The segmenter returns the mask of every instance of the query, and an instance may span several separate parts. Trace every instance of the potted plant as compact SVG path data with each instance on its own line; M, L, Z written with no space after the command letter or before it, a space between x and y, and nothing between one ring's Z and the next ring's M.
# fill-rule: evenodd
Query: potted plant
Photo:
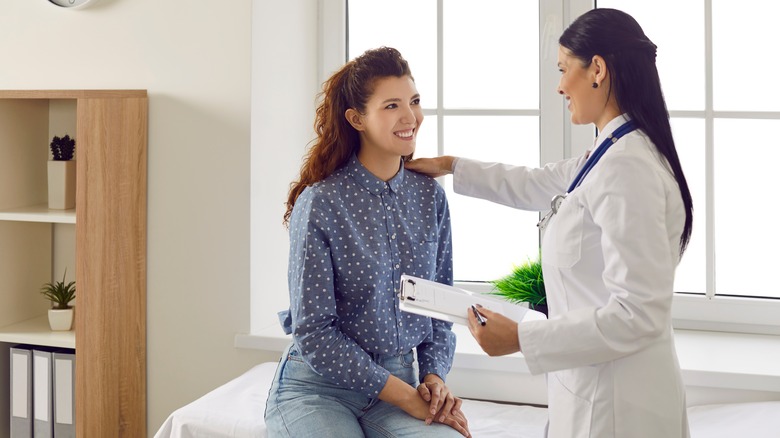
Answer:
M40 292L51 302L52 306L48 311L48 318L51 329L55 331L67 331L71 329L73 321L74 310L70 303L75 297L76 288L74 280L65 285L65 278L66 270L62 281L51 282L44 284Z
M525 263L514 267L512 272L508 275L497 280L491 281L494 287L493 294L500 296L507 300L515 303L522 302L527 302L530 308L541 312L547 315L548 313L541 261L540 255L536 260L529 260Z
M50 148L52 153L52 159L48 163L48 205L50 209L71 209L75 207L76 165L74 158L75 148L75 140L67 134L63 137L54 136L50 144Z

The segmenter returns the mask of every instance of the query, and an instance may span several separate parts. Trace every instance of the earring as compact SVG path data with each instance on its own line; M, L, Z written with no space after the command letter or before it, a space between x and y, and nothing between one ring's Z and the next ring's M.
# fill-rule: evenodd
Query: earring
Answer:
M598 83L594 82L592 84L592 88L598 88Z

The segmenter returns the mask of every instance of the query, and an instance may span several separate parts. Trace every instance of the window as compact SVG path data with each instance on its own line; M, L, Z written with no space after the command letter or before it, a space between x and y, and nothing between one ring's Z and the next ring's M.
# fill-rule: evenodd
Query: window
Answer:
M659 48L658 64L678 148L695 200L694 234L677 274L676 291L780 298L780 288L773 287L771 258L755 257L767 243L780 246L780 233L772 214L746 214L745 209L761 205L766 192L755 187L771 187L768 177L780 149L767 146L767 134L780 126L780 118L776 87L761 87L762 81L748 81L744 72L777 72L776 58L764 43L772 40L770 18L780 11L780 6L765 6L775 10L756 15L759 5L713 0L681 3L670 0L648 3L625 0L598 0L597 7L615 7L632 14ZM395 2L392 8L370 0L348 0L348 59L379 45L394 45L408 58L424 101L426 121L419 140L418 156L447 154L520 164L548 163L537 146L546 123L561 123L559 114L545 115L540 108L558 80L553 58L557 52L557 34L551 45L539 23L563 29L563 24L541 19L540 3L492 0L478 4L463 1L409 0ZM457 280L491 280L507 272L510 266L536 254L538 243L535 213L520 212L465 197L450 196L455 240L455 270ZM550 142L548 156L570 156L572 152ZM685 29L685 44L679 44L679 29ZM445 177L445 186L451 193L451 181ZM538 86L549 75L545 89Z
M396 47L409 62L422 100L425 118L418 138L416 156L456 155L510 163L538 163L540 159L539 136L540 129L539 74L539 6L537 2L518 2L514 0L484 0L475 8L473 1L397 0L391 6L371 0L348 0L348 60L368 49L384 45ZM459 196L449 196L453 224L456 280L484 281L498 278L511 271L512 266L538 254L537 213L510 209L485 201ZM452 193L450 177L443 180L447 192ZM548 65L550 71L556 71L554 65Z
M409 60L423 98L426 120L421 132L419 156L447 153L518 163L546 163L579 154L593 141L593 128L571 125L566 108L554 90L558 83L557 40L565 25L594 5L588 0L549 2L430 0L384 2L348 0L330 0L280 3L273 7L255 0L253 10L251 333L258 333L266 327L279 328L275 313L288 305L286 286L287 235L280 223L284 198L312 134L313 100L321 82L348 59L347 33L349 29L350 56L375 45L395 45ZM779 6L757 0L677 2L660 0L649 6L630 0L600 0L598 6L623 8L638 19L649 36L659 45L659 68L672 119L672 127L695 200L696 216L693 240L679 268L673 315L676 327L780 334L778 289L772 277L775 248L780 244L780 235L770 208L762 208L771 198L770 167L779 151L776 130L780 125L780 91L771 80L780 67L772 49L771 18L778 16ZM536 215L452 197L456 258L476 252L475 262L455 261L459 279L487 281L506 272L508 266L534 254L537 247ZM500 234L483 240L501 243L477 246L491 230L522 230L526 234L510 244ZM282 67L272 69L264 67L269 57ZM406 39L379 42L382 35ZM704 291L719 292L713 299L704 298ZM497 214L507 214L500 224L492 221ZM485 283L460 284L478 290ZM366 6L381 5L379 11L366 10ZM361 22L370 24L371 30L359 28ZM482 263L486 254L496 261ZM475 70L470 64L491 67ZM491 227L479 227L481 219ZM488 49L488 59L479 58ZM369 15L360 21L357 14Z
M679 2L665 0L649 3L624 0L598 0L597 6L617 8L628 12L642 24L646 34L659 46L658 63L678 150L694 197L695 221L691 245L678 270L676 291L724 295L780 298L780 290L774 278L774 258L770 254L780 243L780 230L776 215L764 211L766 193L773 187L770 178L780 151L775 135L780 125L780 91L763 80L780 69L780 64L771 44L775 40L774 19L780 11L779 5L758 0ZM679 30L685 28L685 44L679 44Z
M780 154L774 129L780 127L780 91L763 79L778 71L778 58L772 54L772 17L776 17L780 7L755 0L740 2L709 0L682 3L666 0L646 4L628 0L599 0L596 6L621 8L634 16L659 48L658 65L678 149L695 201L694 234L677 274L674 316L677 327L768 332L780 332L775 316L780 309L780 290L772 279L772 249L780 244L780 227L775 226L776 217L761 208L772 186L768 180L775 155ZM480 2L429 0L402 0L389 5L369 0L329 0L333 3L348 3L347 42L341 62L377 45L395 46L408 59L423 98L426 120L418 142L418 156L448 154L521 164L542 164L581 153L593 140L593 127L572 126L555 88L559 79L556 65L558 36L573 19L595 5L587 0L565 0L561 2L523 2L495 0ZM539 245L535 224L539 216L452 195L456 279L486 281L504 274L512 265L534 255ZM443 183L451 194L451 181L445 176ZM685 44L681 44L680 29L685 29ZM720 294L711 300L704 294Z

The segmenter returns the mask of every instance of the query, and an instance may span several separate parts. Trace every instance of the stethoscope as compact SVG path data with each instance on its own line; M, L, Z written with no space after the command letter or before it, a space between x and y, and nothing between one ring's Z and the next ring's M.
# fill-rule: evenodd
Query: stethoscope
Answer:
M636 126L634 122L629 120L620 126L603 141L593 154L589 156L585 164L574 179L565 193L556 195L552 198L550 211L537 223L537 227L543 230L551 218L557 213L568 193L570 193L579 186L587 175L609 148L623 136L635 130Z

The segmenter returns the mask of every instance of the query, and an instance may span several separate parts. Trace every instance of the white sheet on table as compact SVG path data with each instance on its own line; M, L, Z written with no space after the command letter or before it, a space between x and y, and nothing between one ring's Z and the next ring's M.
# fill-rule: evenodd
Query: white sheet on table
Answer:
M688 407L691 434L691 438L780 438L780 401L771 401L769 402L761 402L717 404Z
M265 404L277 364L269 362L255 366L247 372L172 413L157 432L154 438L216 438L220 437L243 438L260 438L266 436L266 428L264 420Z
M242 375L172 413L156 433L154 438L266 438L266 427L263 418L268 391L278 364L270 362L257 365ZM780 438L780 401L696 406L689 408L689 418L692 438ZM543 408L470 400L465 400L462 409L467 415L473 436L495 438L542 438L547 418L547 410Z
M462 408L467 417L472 435L477 438L485 437L494 438L543 438L547 417L547 409L521 405L510 405L484 401L464 400Z
M276 363L264 363L254 367L242 375L172 413L156 433L154 438L257 438L266 436L266 428L263 418L268 391L276 369ZM541 438L547 418L546 409L527 406L509 405L470 400L465 400L462 409L468 417L472 433L475 437L508 438Z

